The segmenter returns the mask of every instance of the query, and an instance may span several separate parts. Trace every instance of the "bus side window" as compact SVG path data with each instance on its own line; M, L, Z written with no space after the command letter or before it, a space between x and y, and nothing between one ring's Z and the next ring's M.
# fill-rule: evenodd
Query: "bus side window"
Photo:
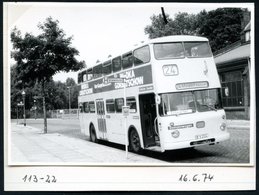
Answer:
M82 76L82 80L83 82L87 81L87 77L86 72L87 71L83 72Z
M106 100L106 107L107 113L114 113L115 111L115 103L113 99L110 99Z
M102 75L102 71L103 73L102 68L102 64L100 64L96 66L93 68L93 75L94 79L97 78L101 77Z
M123 69L126 69L132 67L133 63L133 57L132 52L129 52L127 53L122 56L122 65Z
M115 72L122 70L121 69L121 57L120 56L115 58L112 60L112 71Z
M106 61L108 62L104 62L103 65L103 73L104 75L111 74L112 70L111 63L111 61Z
M82 81L82 73L79 73L78 76L78 83L79 85Z
M131 107L130 108L130 113L136 113L137 112L136 101L135 97L129 97L128 99L127 97L126 103L127 101L127 106Z
M89 104L90 103L87 102L83 103L84 113L89 113Z
M93 73L92 67L90 70L89 68L86 72L87 77L87 81L88 81L92 80L93 76L92 72Z
M135 50L133 54L134 56L134 64L135 66L147 63L150 61L150 53L149 46L146 46L142 47L138 49Z
M80 112L81 113L85 112L84 111L84 108L82 103L79 104Z
M90 113L95 113L95 105L93 101L92 101L90 102L89 103L89 107Z
M122 111L122 107L124 104L124 99L122 98L117 98L119 99L115 99L115 109L117 113L121 113Z

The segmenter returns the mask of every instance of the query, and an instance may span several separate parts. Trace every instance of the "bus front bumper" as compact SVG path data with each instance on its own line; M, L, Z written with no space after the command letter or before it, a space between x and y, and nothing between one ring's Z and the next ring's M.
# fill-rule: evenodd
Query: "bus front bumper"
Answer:
M191 140L179 142L167 142L164 144L164 148L163 151L168 150L172 150L179 149L188 148L205 145L211 145L218 144L218 143L229 139L230 138L230 134L227 132L223 133L225 134L218 135L210 138L199 140Z

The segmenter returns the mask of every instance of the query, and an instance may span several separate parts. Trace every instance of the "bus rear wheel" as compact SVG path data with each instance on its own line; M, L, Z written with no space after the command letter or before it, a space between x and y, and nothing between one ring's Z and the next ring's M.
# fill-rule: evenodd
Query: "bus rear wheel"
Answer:
M136 130L134 129L133 128L130 132L129 138L129 142L130 148L133 152L138 153L142 152L141 151L140 139L138 134Z
M91 125L90 128L90 140L95 143L98 143L98 138L97 140L95 129L93 125Z

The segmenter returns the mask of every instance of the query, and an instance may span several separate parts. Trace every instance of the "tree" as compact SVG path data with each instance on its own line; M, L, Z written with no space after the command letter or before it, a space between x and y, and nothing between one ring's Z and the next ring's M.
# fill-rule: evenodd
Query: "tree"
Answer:
M69 72L70 71L77 71L85 66L85 61L79 61L74 57L79 54L78 50L71 46L72 37L66 38L66 34L64 33L63 29L59 28L59 21L54 20L49 16L43 24L40 23L38 26L42 33L37 36L27 33L22 38L21 32L16 28L12 30L11 35L11 41L13 45L13 50L10 57L13 57L17 63L17 67L16 67L18 78L24 83L28 83L32 82L41 85L41 94L43 101L44 123L44 133L47 133L47 126L46 109L45 102L46 92L45 88L47 82L51 80L53 75L61 71Z
M174 20L170 18L168 14L166 14L166 18L168 22L166 25L162 14L156 15L151 16L151 25L146 26L144 30L145 33L148 34L150 39L151 39L164 36L175 35L184 35L182 34L189 35L196 35L197 33L197 16L193 14L189 14L184 12L183 13L179 12L179 13L175 15L175 19Z
M208 38L213 52L225 47L226 46L230 44L240 40L240 35L242 30L241 25L242 20L244 12L249 12L245 9L235 8L218 8L220 9L213 10L205 14L199 16L201 26L200 24L199 34Z
M173 29L171 25L170 25L172 21L168 14L165 14L167 22L167 24L165 24L163 15L161 14L157 15L157 16L155 15L151 16L151 25L146 26L144 30L146 34L148 34L150 39L156 38L159 37L172 35Z
M151 25L147 25L144 30L145 33L148 34L151 39L164 36L173 35L198 35L206 37L209 39L212 50L214 52L230 44L240 40L240 34L242 30L241 23L244 13L248 12L247 9L233 8L218 8L218 9L207 12L204 10L197 14L191 14L178 12L172 20L168 15L166 15L168 22L166 25L161 14L151 16Z

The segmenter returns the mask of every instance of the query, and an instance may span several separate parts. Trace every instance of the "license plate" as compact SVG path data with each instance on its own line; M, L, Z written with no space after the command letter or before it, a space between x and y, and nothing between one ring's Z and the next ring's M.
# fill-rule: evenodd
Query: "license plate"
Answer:
M215 138L210 139L204 140L203 140L191 142L190 144L191 146L196 145L208 144L213 143L215 142Z
M196 135L195 138L196 140L201 139L207 138L208 136L208 134L202 134L200 135Z

